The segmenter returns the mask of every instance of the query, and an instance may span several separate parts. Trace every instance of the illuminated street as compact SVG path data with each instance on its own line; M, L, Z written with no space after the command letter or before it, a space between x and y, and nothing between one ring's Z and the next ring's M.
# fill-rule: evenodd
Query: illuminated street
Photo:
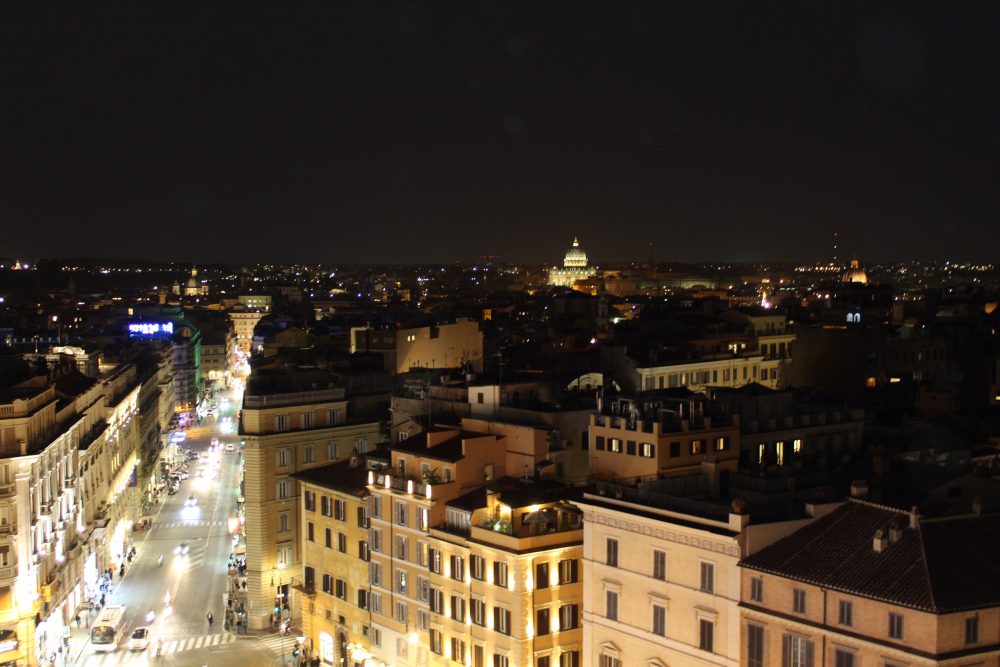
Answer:
M90 667L101 665L139 665L153 663L176 665L273 665L282 641L277 637L240 636L223 628L227 593L227 565L234 541L228 530L228 519L236 515L240 452L210 453L208 460L191 461L189 478L181 482L176 494L166 495L149 532L136 534L137 556L120 581L115 575L115 588L106 605L127 605L126 631L117 651L97 652L89 641L82 648L75 664ZM206 425L189 429L190 439L185 444L198 453L209 452L211 437L219 437L222 443L238 442L237 435L222 427L225 416L234 420L239 398L231 394L228 405L221 402L218 421L206 420ZM132 651L126 649L133 629L151 624L150 643L148 649ZM83 628L97 620L96 611L82 616ZM174 553L183 542L190 546L187 554ZM190 495L197 497L197 505L184 506ZM162 642L162 656L156 657L155 652L158 642ZM210 627L206 617L210 610L215 622ZM152 624L146 622L150 609L155 617ZM219 470L216 479L210 476L214 467ZM157 564L162 553L163 564Z

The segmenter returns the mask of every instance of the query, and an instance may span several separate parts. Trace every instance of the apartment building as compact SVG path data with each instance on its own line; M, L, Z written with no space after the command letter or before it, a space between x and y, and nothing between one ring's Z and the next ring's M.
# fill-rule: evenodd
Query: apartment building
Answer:
M550 480L505 476L513 446L506 436L448 427L435 427L390 446L392 463L386 471L370 475L372 632L370 652L377 665L444 665L457 663L476 666L555 665L577 666L582 645L579 563L582 536L578 510L566 501L567 487ZM533 460L528 467L533 471L540 461ZM517 451L514 459L527 454Z
M0 662L33 665L47 662L62 644L63 631L82 604L96 593L98 572L120 561L141 505L137 464L137 453L144 439L156 436L157 400L144 403L154 418L142 412L139 396L143 386L134 364L124 363L96 382L74 371L52 383L42 376L0 391L0 432L3 436L0 464L0 629L10 639L4 642Z
M483 335L478 322L464 318L458 318L455 322L416 327L393 329L373 329L369 327L351 328L351 352L378 352L382 354L384 368L392 373L403 373L415 368L467 368L474 372L481 372L483 368Z
M431 557L430 529L445 522L445 503L505 474L506 444L502 436L467 432L451 427L432 427L423 433L390 445L391 465L387 472L372 476L370 485L371 553L370 575L372 623L371 652L373 657L391 665L416 665L426 661L430 638L429 631L417 632L417 609L429 613L429 602L420 601L418 576L426 578Z
M590 470L594 477L600 479L639 480L698 472L704 460L718 461L726 470L736 470L739 458L740 444L739 417L724 412L721 405L686 390L669 392L653 392L634 398L621 398L602 401L598 413L590 416L589 437Z
M249 354L252 348L253 336L254 329L264 314L263 310L249 308L241 304L229 308L228 312L228 316L232 324L235 337L235 345L245 353Z
M253 628L267 627L275 601L287 602L291 612L297 612L302 607L296 598L297 590L305 583L301 551L300 482L292 476L297 472L347 459L353 451L364 453L375 447L379 439L380 425L374 415L355 414L343 388L324 385L319 389L301 389L319 385L310 377L300 384L294 374L269 376L255 372L249 379L241 412L240 435L244 445L244 471L243 488L247 555L248 607L251 611L250 623Z
M431 544L426 578L418 579L418 599L428 603L428 610L418 609L417 630L428 632L431 665L444 665L451 661L479 667L524 665L543 667L580 667L583 646L582 513L566 499L570 490L561 483L548 480L526 482L521 478L506 477L446 503L445 524L430 529Z
M974 502L967 514L935 519L854 499L828 515L741 561L742 664L748 667L783 665L789 667L916 667L957 666L998 667L1000 657L1000 515L984 515Z
M711 492L685 496L676 493L705 483L711 487L718 464L706 464L706 474L649 481L632 487L600 482L577 502L584 515L583 583L584 666L621 667L636 665L655 667L705 667L711 665L734 667L740 666L740 575L738 564L743 556L795 530L810 519L806 514L776 521L754 518L742 502L711 497ZM813 514L823 510L812 506Z
M368 601L369 591L369 569L368 472L386 467L389 461L378 458L368 458L363 454L352 454L349 459L295 473L292 477L301 484L300 527L303 571L301 607L302 633L308 639L313 651L325 664L348 665L353 654L370 649L371 617Z
M793 466L807 464L814 467L827 468L858 454L862 448L865 410L842 405L829 405L801 401L792 391L775 391L756 383L736 389L714 388L708 392L711 399L725 405L727 411L739 416L741 447L740 457L741 469L756 472L774 471Z

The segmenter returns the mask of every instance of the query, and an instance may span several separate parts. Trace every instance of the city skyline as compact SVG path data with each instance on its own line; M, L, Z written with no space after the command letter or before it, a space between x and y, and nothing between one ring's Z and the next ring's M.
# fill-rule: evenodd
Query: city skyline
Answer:
M2 163L6 256L102 256L205 262L446 262L495 255L518 262L554 263L575 234L596 258L645 261L651 240L659 261L812 261L828 258L831 233L840 231L845 255L876 259L989 260L1000 235L994 222L1000 201L989 175L997 172L998 52L992 36L1000 25L1000 9L982 2L947 8L807 7L782 2L769 8L681 8L638 2L627 9L597 6L567 14L556 5L259 8L248 4L237 21L223 9L204 8L197 16L123 4L113 23L89 14L44 14L37 7L4 9L4 80L11 102L0 112L7 148Z

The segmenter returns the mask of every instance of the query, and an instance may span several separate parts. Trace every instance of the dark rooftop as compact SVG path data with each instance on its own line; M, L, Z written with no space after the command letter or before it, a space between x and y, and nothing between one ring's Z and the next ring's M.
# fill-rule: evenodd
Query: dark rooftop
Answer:
M360 497L368 495L367 483L369 469L365 457L360 455L356 466L352 466L350 459L318 467L296 472L291 476L297 480L325 488L351 494Z
M910 515L902 511L861 501L852 501L741 562L744 567L856 595L939 614L1000 606L1000 514L919 521L916 528L910 528ZM873 546L877 530L889 539L892 525L900 528L899 540L891 541L878 553Z
M43 392L48 386L47 378L43 375L31 378L13 386L5 387L0 387L0 403L11 403L16 400L27 400Z
M491 436L489 434L467 431L460 431L455 435L450 437L446 440L432 447L427 447L427 431L391 445L391 450L414 455L449 462L456 462L464 458L463 447L463 440L467 439ZM452 429L438 429L431 427L430 432L438 432Z

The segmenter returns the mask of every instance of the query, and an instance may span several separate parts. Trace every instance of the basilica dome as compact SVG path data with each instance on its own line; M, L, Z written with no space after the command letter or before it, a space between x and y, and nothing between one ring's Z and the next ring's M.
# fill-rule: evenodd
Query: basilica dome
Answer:
M856 258L851 260L850 268L845 271L842 277L842 282L847 283L868 284L868 279L866 273L860 266L859 262Z
M588 260L586 252L579 246L578 238L574 238L572 246L567 252L564 258L564 268L588 267Z

